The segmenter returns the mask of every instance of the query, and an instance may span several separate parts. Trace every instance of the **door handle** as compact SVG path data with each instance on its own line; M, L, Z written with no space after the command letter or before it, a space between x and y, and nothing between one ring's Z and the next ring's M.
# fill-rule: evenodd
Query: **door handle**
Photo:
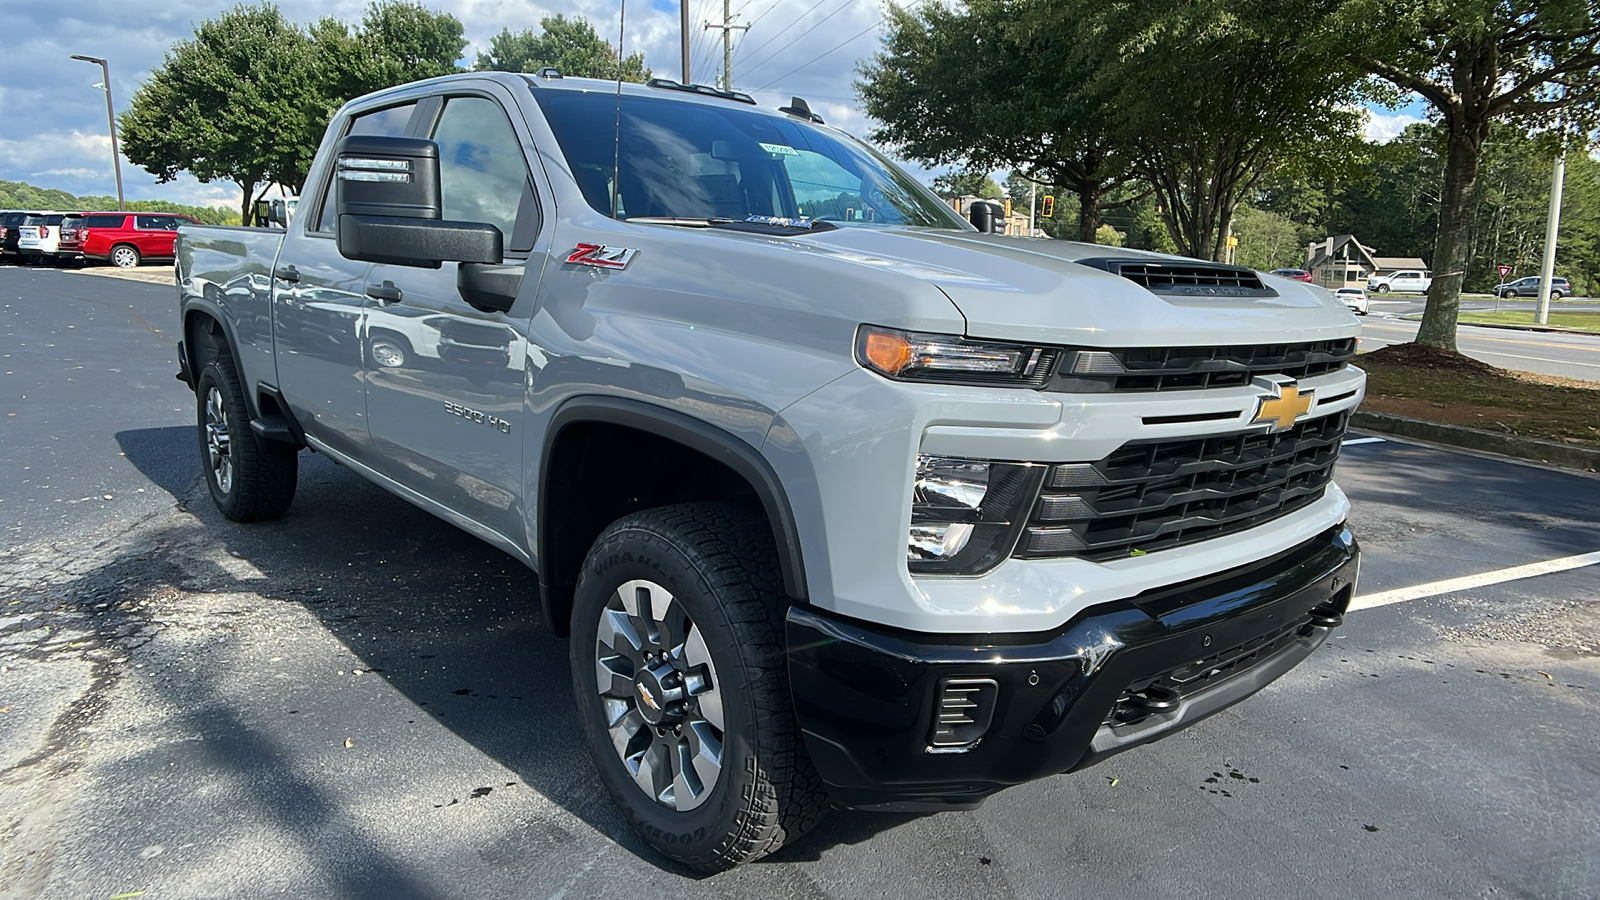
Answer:
M392 282L387 280L379 284L367 284L365 291L367 296L387 304L400 302L403 298L403 291Z
M296 267L292 265L288 265L275 269L274 276L278 279L291 283L298 283L300 279L300 275Z

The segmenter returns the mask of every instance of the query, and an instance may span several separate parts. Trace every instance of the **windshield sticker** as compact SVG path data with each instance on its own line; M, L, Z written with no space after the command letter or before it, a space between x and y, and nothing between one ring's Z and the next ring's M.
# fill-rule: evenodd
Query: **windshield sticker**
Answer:
M787 155L792 156L801 156L800 152L794 148L786 145L761 142L758 145L767 152L777 156Z

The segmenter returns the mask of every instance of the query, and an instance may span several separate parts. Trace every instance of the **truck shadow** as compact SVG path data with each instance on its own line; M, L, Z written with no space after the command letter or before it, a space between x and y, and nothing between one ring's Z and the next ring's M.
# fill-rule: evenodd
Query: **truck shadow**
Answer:
M656 853L631 831L596 776L575 715L566 640L555 636L541 619L535 574L512 558L378 488L319 455L304 453L295 505L281 521L244 526L224 519L212 506L198 475L192 428L162 428L118 433L126 458L173 495L197 518L203 541L257 568L266 580L206 585L208 591L247 591L298 604L422 712L517 775L520 780L639 857L665 870L694 878L697 874ZM814 859L830 845L859 842L915 817L835 811L814 833L773 858L775 862ZM475 785L423 784L429 806L467 800ZM228 579L221 571L206 578Z

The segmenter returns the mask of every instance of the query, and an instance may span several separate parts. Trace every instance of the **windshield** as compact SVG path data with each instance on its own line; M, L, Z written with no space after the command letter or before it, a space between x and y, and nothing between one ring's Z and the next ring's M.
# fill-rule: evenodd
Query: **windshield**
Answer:
M751 217L822 220L841 225L906 225L964 229L962 220L906 174L866 146L794 118L773 116L744 108L624 94L621 100L620 146L614 141L617 96L609 93L566 90L533 91L587 202L596 210L610 215L613 174L617 174L617 217L744 220Z

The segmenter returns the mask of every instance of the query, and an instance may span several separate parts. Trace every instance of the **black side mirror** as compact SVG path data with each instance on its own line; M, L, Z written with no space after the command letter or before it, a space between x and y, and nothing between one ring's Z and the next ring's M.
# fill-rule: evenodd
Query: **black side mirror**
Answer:
M341 255L348 259L426 268L440 268L443 262L502 264L504 235L492 224L443 221L437 144L427 139L362 135L343 138L336 149L336 182L337 242Z

